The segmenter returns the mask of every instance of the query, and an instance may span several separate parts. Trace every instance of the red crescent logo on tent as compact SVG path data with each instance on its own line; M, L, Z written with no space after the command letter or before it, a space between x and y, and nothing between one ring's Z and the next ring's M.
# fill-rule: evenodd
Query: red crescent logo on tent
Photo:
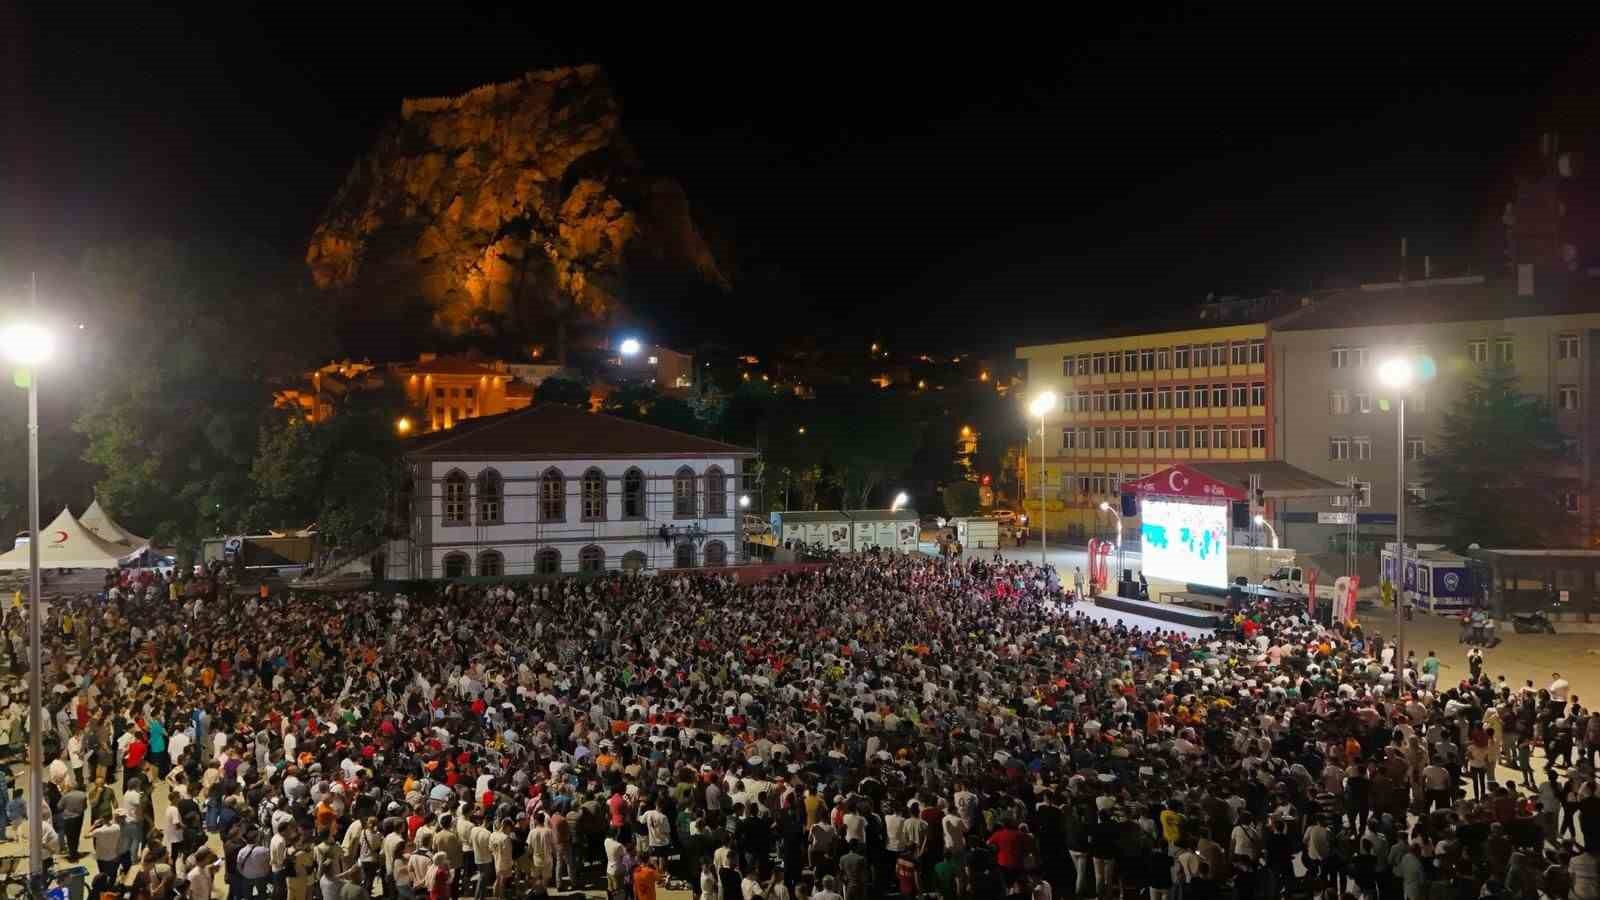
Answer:
M1183 492L1187 486L1187 481L1182 472L1175 469L1169 476L1169 487L1175 492Z
M61 544L68 540L69 534L64 531L58 531L54 533L59 536L52 542L55 544Z

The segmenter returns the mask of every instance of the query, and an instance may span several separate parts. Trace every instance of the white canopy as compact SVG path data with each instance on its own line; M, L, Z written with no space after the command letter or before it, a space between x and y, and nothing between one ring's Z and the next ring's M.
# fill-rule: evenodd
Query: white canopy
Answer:
M121 559L130 554L127 548L104 540L87 529L65 508L56 518L37 535L30 536L30 540L38 540L40 564L42 568L73 568L102 569L117 568ZM28 569L30 562L29 545L21 545L0 555L0 570Z
M149 545L149 540L129 532L109 516L95 499L78 520L81 525L95 535L108 542L125 545L132 551L142 550Z

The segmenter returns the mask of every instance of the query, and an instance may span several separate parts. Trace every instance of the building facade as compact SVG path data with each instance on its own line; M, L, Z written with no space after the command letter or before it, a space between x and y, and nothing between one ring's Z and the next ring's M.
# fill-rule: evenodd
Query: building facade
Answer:
M1098 508L1103 501L1119 506L1121 483L1180 462L1219 460L1266 460L1275 458L1270 336L1265 323L1253 322L1019 347L1016 356L1026 364L1027 389L1019 399L1023 406L1043 391L1054 391L1060 403L1045 419L1043 433L1043 507L1040 496L1040 422L1030 419L1030 438L1024 462L1024 510L1035 524L1042 510L1050 533L1077 536L1105 534L1112 519Z
M420 430L433 431L452 428L458 423L469 419L495 415L527 407L532 401L532 386L517 380L505 362L425 353L415 362L391 364L388 368L391 377L403 386L407 399L425 418Z
M421 438L405 457L410 470L406 537L390 542L384 569L395 579L486 577L739 565L744 562L739 503L750 450L641 423L554 405L541 406L463 423L451 431Z
M629 355L618 353L614 361L622 378L648 383L663 392L686 391L694 387L696 374L693 355L684 353L656 344L644 345L637 353Z
M1351 488L1349 495L1279 509L1277 525L1287 545L1316 552L1348 540L1353 518L1358 553L1376 558L1378 545L1394 537L1399 488L1397 396L1377 382L1377 366L1392 356L1431 359L1431 376L1406 393L1405 491L1412 505L1426 499L1422 473L1427 454L1438 447L1443 416L1486 367L1505 366L1516 372L1522 390L1547 402L1570 443L1570 474L1580 484L1552 514L1571 519L1574 546L1590 546L1595 531L1594 458L1597 434L1592 408L1600 375L1592 362L1600 348L1600 296L1592 279L1564 280L1541 297L1526 270L1521 278L1495 282L1469 277L1370 285L1322 298L1314 305L1274 321L1270 359L1273 443L1284 461ZM1407 542L1439 539L1444 529L1408 506Z
M352 392L377 389L386 384L397 385L419 417L414 421L408 416L401 432L422 433L451 428L460 421L526 408L531 402L537 380L524 380L522 376L558 367L517 365L472 355L446 356L423 352L417 360L382 364L346 360L329 363L310 373L304 384L275 392L276 407L299 410L308 422L322 422L334 415L341 400ZM551 373L541 372L539 380Z

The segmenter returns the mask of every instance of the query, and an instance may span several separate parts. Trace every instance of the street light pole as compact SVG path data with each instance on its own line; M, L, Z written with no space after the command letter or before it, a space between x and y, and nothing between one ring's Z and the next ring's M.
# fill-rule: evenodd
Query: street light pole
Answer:
M30 648L29 683L29 795L28 812L30 877L42 890L44 875L44 844L42 814L43 784L42 775L46 762L43 758L42 735L44 724L42 697L42 630L41 577L39 553L40 527L38 424L38 375L36 367L27 372L28 388L28 443L29 563L31 594L29 609L29 644Z
M45 881L45 862L43 828L43 772L47 762L44 758L42 737L45 721L42 698L42 582L40 568L40 539L38 386L39 370L50 357L53 349L53 337L50 331L32 323L13 323L0 332L0 351L15 365L17 377L26 379L28 414L28 494L30 601L28 610L29 678L28 736L29 746L28 819L30 878L42 897ZM36 297L36 278L30 295Z
M1045 415L1041 412L1040 419L1040 439L1041 443L1040 462L1040 489L1039 493L1040 501L1040 514L1041 553L1040 562L1041 570L1046 566L1047 515L1045 505Z
M1397 478L1396 549L1394 627L1394 657L1399 687L1404 688L1404 620L1402 608L1404 604L1404 566L1405 552L1404 535L1406 496L1405 481L1405 417L1406 399L1403 391L1399 396L1397 411Z
M1395 567L1392 584L1394 591L1394 663L1399 689L1405 686L1404 607L1405 545L1404 529L1406 500L1405 477L1405 413L1406 393L1414 382L1413 362L1404 358L1394 358L1380 365L1378 372L1379 381L1394 391L1397 398L1397 461Z
M1039 519L1041 543L1040 556L1040 566L1042 570L1046 565L1047 521L1045 486L1046 481L1045 466L1045 431L1046 417L1058 401L1055 393L1047 390L1034 397L1029 405L1029 411L1039 419L1040 447L1040 489L1039 493L1040 505Z

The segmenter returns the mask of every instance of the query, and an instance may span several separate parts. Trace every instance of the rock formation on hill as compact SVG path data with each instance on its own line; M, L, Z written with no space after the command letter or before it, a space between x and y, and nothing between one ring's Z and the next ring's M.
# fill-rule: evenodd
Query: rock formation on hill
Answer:
M695 221L687 195L673 180L648 174L620 131L620 105L603 72L593 65L529 73L513 81L483 86L455 98L404 100L399 119L386 128L371 151L356 164L315 229L306 257L315 282L323 288L346 288L356 302L385 304L422 298L442 331L461 335L498 320L525 324L607 318L644 290L638 282L666 276L729 289L729 280Z

